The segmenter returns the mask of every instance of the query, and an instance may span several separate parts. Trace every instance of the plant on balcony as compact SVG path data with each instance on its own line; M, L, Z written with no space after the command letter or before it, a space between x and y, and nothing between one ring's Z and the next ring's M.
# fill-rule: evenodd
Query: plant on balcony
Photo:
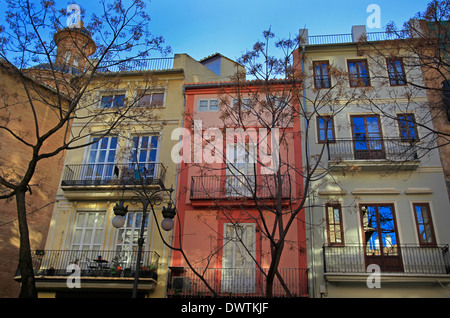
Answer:
M122 273L122 268L119 263L118 257L115 257L112 261L111 271L111 276L116 277L120 277Z
M155 264L151 264L150 266L142 266L140 269L139 276L143 278L154 278L156 281L157 277L157 268Z

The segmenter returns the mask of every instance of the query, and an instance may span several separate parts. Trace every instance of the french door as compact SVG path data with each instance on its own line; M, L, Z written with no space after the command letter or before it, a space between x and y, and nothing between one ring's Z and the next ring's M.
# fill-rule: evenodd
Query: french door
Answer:
M129 167L134 173L134 179L146 178L150 178L152 179L156 178L158 171L157 159L159 146L159 137L154 135L150 136L137 136L133 137L133 142L131 151L129 154Z
M222 292L227 293L254 293L256 285L256 266L255 262L256 248L256 231L255 224L249 223L244 223L236 224L228 223L224 225L224 240L222 264L223 268L222 273Z
M227 164L226 174L227 172L225 188L226 186L226 195L231 197L236 196L251 196L255 188L255 182L254 165L252 160L254 152L253 144L243 143L232 143L227 145L227 152L226 156Z
M88 159L87 158L88 163L84 170L84 181L94 181L95 184L102 183L102 181L107 181L112 179L114 172L114 167L116 160L116 156L118 145L118 137L103 137L102 139L96 138L93 139L94 141L99 140L92 144L89 150Z
M393 204L363 204L360 206L361 214L361 219L363 231L364 246L366 267L371 264L379 265L382 271L389 272L399 272L403 271L402 261L394 210Z
M380 122L379 116L375 115L356 115L351 117L351 121L352 127L355 159L385 159L385 153Z

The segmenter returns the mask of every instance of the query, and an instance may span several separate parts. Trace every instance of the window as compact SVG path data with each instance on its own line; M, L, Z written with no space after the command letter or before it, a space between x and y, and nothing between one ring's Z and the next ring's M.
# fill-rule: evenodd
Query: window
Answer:
M418 234L419 240L420 245L435 245L436 241L434 231L429 204L427 203L413 203L413 207L416 220Z
M217 111L218 109L218 100L216 99L202 99L204 100L199 100L198 110L201 111Z
M386 271L399 272L403 271L403 266L401 256L400 246L397 229L394 208L394 204L363 204L360 206L361 212L361 217L363 232L363 241L365 249L366 266L369 264L376 264L380 266L382 271Z
M124 268L135 268L137 259L138 243L142 221L143 216L143 212L128 212L126 215L126 220L123 227L118 230L116 245L116 252L120 259L120 265ZM144 229L143 238L147 237L148 221L148 213L144 222Z
M158 136L134 136L133 139L133 143L131 151L128 159L130 163L129 168L133 173L132 177L136 179L147 178L152 178L156 177L158 170L159 166L156 162L158 153L158 144L159 140Z
M240 110L243 111L248 111L252 109L254 105L253 99L251 98L241 98L240 101ZM232 104L233 109L238 110L239 110L239 99L235 98L233 98L233 106Z
M344 243L343 230L341 210L341 204L326 204L326 215L328 234L328 241L329 245L341 245Z
M144 94L139 100L138 104L139 106L156 108L163 107L164 103L164 93L152 93L150 94Z
M133 142L132 149L129 160L134 163L143 163L156 162L157 156L158 144L158 140L159 140L158 136L152 135L154 136L137 136L133 137Z
M348 60L348 64L350 84L351 87L365 87L370 86L370 81L367 60Z
M125 100L125 94L113 94L111 95L103 95L101 99L101 107L103 108L122 107L124 106Z
M394 59L387 59L387 66L390 85L393 86L406 85L406 81L403 63L402 59L398 58Z
M112 178L114 171L114 164L116 160L116 154L118 146L118 137L112 137L104 137L100 139L97 137L93 138L94 143L90 147L87 160L87 164L84 168L84 180L98 181L109 180Z
M385 159L386 157L383 141L380 119L378 115L353 115L351 118L351 122L354 141L354 153L355 159L361 159L365 160L372 159Z
M411 141L418 140L418 136L415 122L415 118L414 114L398 114L397 117L399 125L400 137L403 140L407 141Z
M118 230L118 235L116 245L116 251L120 252L129 251L137 251L139 234L142 222L143 214L142 212L128 212L126 215L126 220L123 227ZM144 222L144 238L147 234L148 222L148 213Z
M73 239L72 242L72 250L99 251L101 247L103 230L105 216L105 212L77 212Z
M289 101L287 96L270 96L268 97L267 98L267 107L272 110L283 110L285 107L289 105Z
M328 141L330 142L334 142L335 141L334 128L333 117L331 116L318 116L317 119L317 124L318 142L320 143L324 143Z
M315 86L317 89L324 88L330 88L331 86L331 79L328 73L329 69L329 62L327 61L315 61L314 63L313 61L314 80Z
M254 163L256 163L256 145L249 141L247 142L227 143L226 148L226 161L227 165L226 174L226 195L232 197L251 196L255 190L255 178Z

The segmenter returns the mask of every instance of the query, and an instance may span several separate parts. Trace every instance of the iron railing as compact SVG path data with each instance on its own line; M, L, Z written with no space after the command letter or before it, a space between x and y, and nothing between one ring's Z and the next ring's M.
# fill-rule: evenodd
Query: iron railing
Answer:
M324 269L325 273L366 273L369 265L374 264L379 265L383 272L391 272L409 274L450 274L450 268L449 245L424 246L402 245L397 246L389 253L379 250L369 250L369 246L359 245L346 245L344 246L323 246L323 253Z
M101 250L37 250L31 251L33 268L35 276L50 276L54 277L63 276L68 276L75 272L79 274L83 277L134 277L136 267L137 251ZM141 267L140 278L148 277L156 279L159 259L158 253L151 251L143 251L141 258ZM20 271L15 275L20 277Z
M327 142L328 160L334 161L345 160L384 160L403 161L418 160L418 147L414 141L388 138L368 138L366 139L338 139Z
M101 73L118 72L144 71L155 70L168 70L173 68L174 57L170 58L158 58L142 59L118 61L106 61L101 63L97 68L97 72Z
M277 190L281 190L281 198L290 198L290 192L289 175L282 175L281 184L279 184L277 178L273 175L210 175L208 176L193 176L191 180L190 199L225 199L253 197L253 193L259 199L275 199L279 196Z
M337 44L350 43L354 42L353 37L351 33L345 34L336 34L326 35L308 36L309 45L330 44ZM365 40L370 41L376 41L395 40L402 39L410 37L407 32L400 31L398 32L370 32L366 33L366 37ZM355 39L358 41L360 39Z
M218 295L225 297L266 297L266 277L267 269L257 269L256 267L247 269L237 268L193 268L208 284ZM278 271L283 280L285 288L276 276L273 285L273 297L308 297L307 273L307 269L303 268L279 268ZM172 276L169 282L167 295L170 297L212 297L213 295L210 290L197 274L190 269L186 269L180 276Z
M164 184L166 169L162 163L141 163L137 164L133 163L127 164L113 164L76 164L66 165L64 168L61 186L79 186L102 185L155 185L164 186Z

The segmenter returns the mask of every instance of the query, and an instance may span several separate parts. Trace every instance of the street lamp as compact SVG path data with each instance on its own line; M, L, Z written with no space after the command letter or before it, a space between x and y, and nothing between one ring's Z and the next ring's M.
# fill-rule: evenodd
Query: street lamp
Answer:
M134 191L139 198L143 206L143 216L142 216L140 232L138 240L138 250L132 297L137 298L137 290L139 277L139 273L144 240L145 222L147 215L147 211L149 204L154 214L154 206L159 200L159 194L162 192L169 192L169 200L167 208L164 205L162 212L164 218L161 225L164 230L169 231L173 229L174 223L173 219L176 214L176 208L171 206L173 205L172 198L173 188L168 189L164 188L153 191L149 194L145 192L135 189ZM124 207L124 201L120 200L113 209L115 216L112 221L113 226L117 228L123 227L125 220L125 216L128 211L128 206Z

